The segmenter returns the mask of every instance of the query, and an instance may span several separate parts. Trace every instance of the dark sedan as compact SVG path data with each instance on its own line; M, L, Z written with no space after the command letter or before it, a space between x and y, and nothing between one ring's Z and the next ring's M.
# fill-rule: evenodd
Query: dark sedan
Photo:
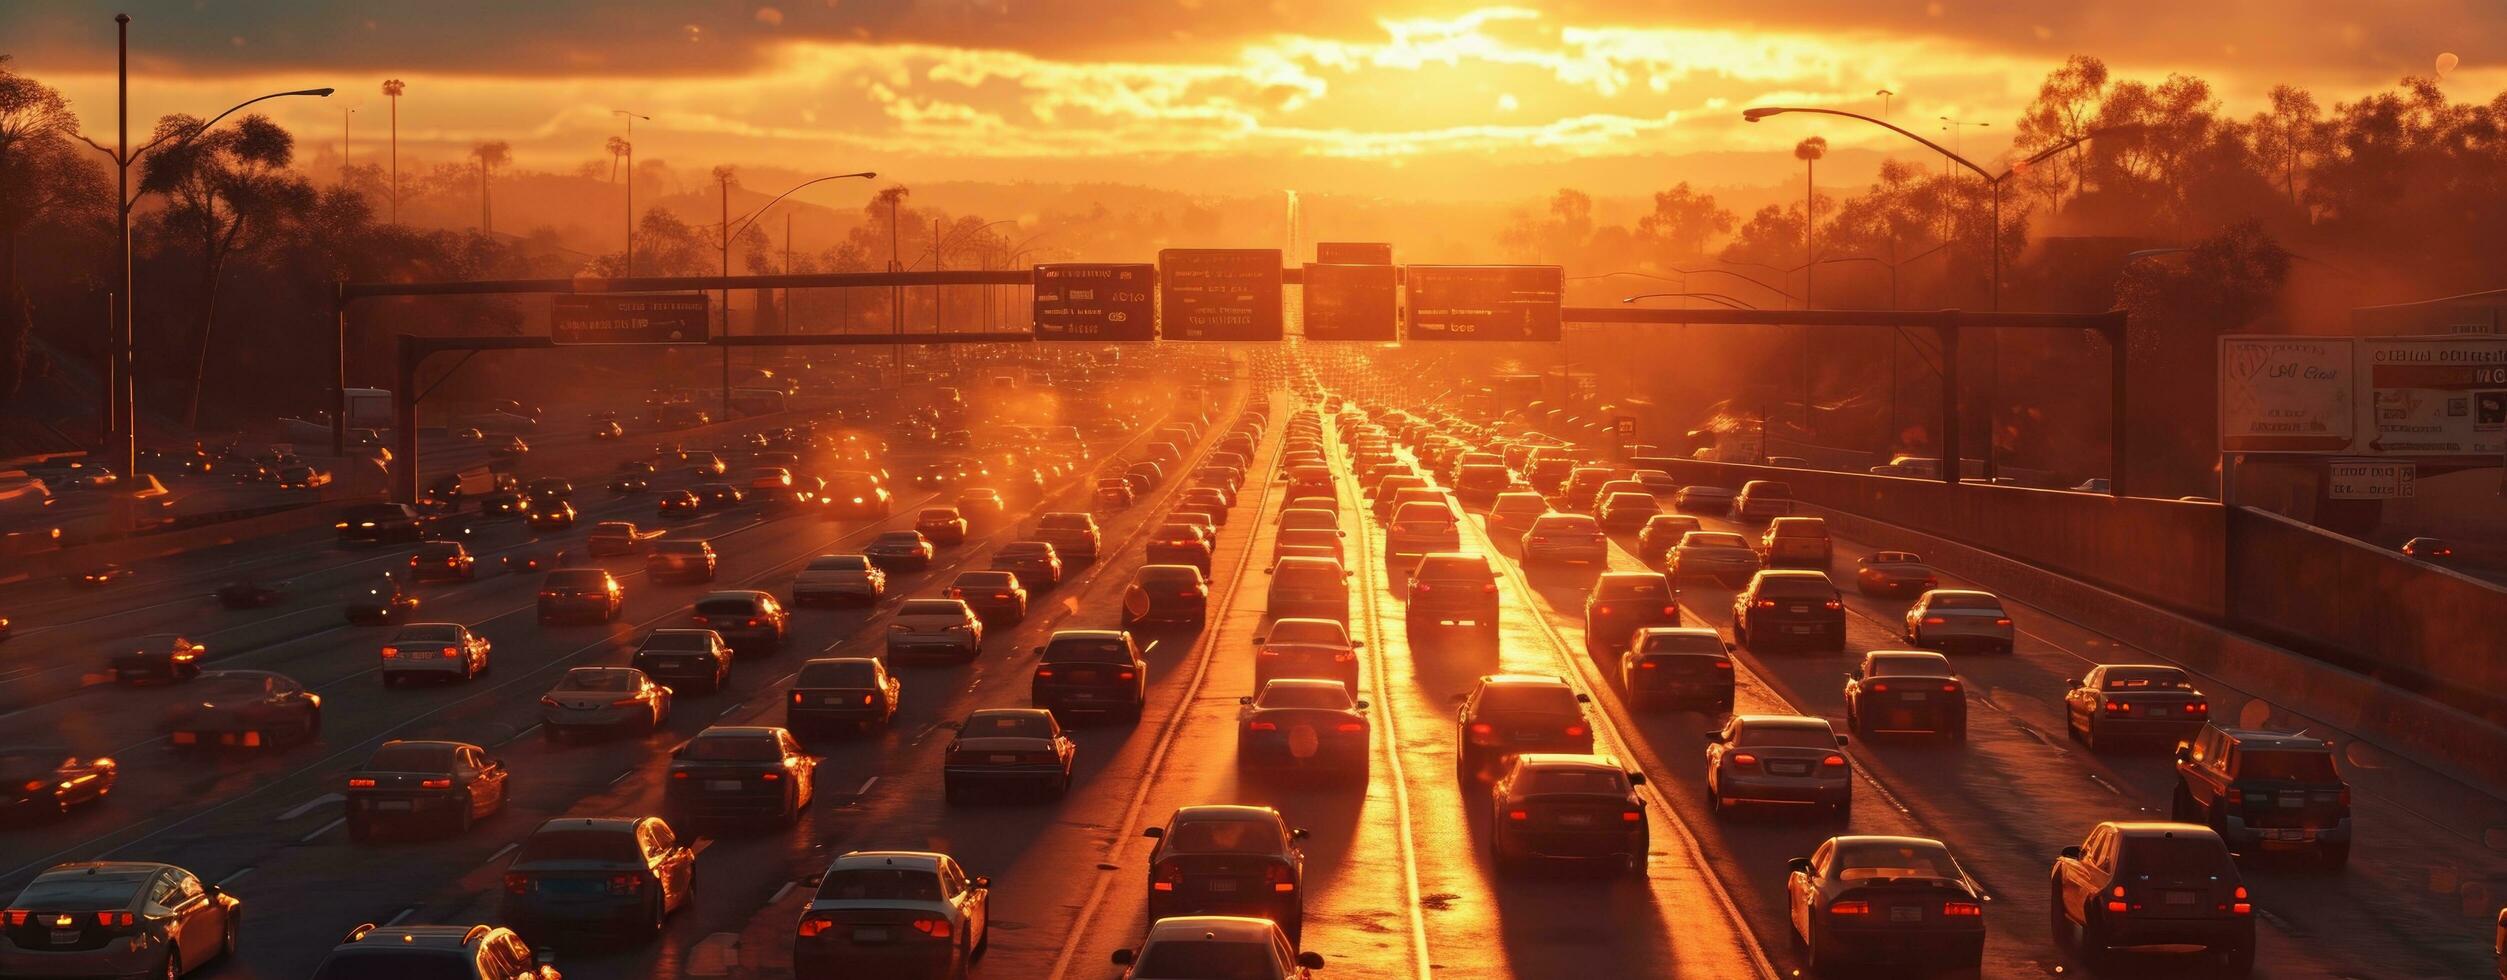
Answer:
M1369 723L1364 714L1368 702L1352 699L1349 689L1338 680L1290 678L1267 681L1256 696L1241 697L1237 759L1239 767L1262 767L1336 769L1364 780L1369 768Z
M1278 924L1293 946L1300 940L1303 914L1303 828L1291 829L1276 810L1266 806L1200 805L1179 807L1165 826L1145 828L1141 834L1158 842L1149 859L1148 922L1179 915L1243 915L1267 918Z
M673 822L681 825L761 819L784 825L798 820L812 799L816 761L785 728L757 726L716 726L707 728L672 753L664 788L664 811Z
M363 765L349 771L345 788L347 829L353 841L370 841L381 827L419 827L456 834L468 832L474 821L498 813L507 803L509 773L500 761L489 758L481 747L456 741L395 740L384 742Z
M670 825L655 817L567 817L548 820L523 842L504 874L501 919L518 929L539 935L538 929L615 926L648 940L661 936L669 913L692 900L694 848L682 845Z
M1503 872L1530 860L1578 860L1614 862L1639 875L1645 870L1650 837L1643 799L1635 788L1644 781L1640 773L1625 771L1614 757L1579 754L1527 753L1516 757L1491 788L1491 848L1495 865Z
M124 684L151 682L178 682L193 679L201 674L207 650L205 646L178 634L160 633L146 635L131 641L109 659L108 670L115 681Z
M1871 651L1845 681L1844 694L1849 730L1858 735L1914 732L1943 735L1955 741L1965 741L1968 712L1964 682L1956 675L1945 655L1926 651Z
M102 801L111 792L118 777L118 764L110 758L84 759L63 749L35 747L0 749L0 820L68 814L74 807Z
M1809 857L1792 859L1786 886L1789 924L1805 951L1809 972L1834 976L1858 966L1899 965L1974 971L1981 963L1986 939L1983 893L1940 841L1917 837L1839 836L1822 843Z
M208 746L261 747L296 741L310 742L319 735L321 724L321 697L290 678L272 672L252 670L220 670L198 674L182 705L175 706L166 726L171 744L179 748Z
M901 679L886 669L884 661L874 657L812 659L802 664L787 695L786 726L796 732L820 731L838 725L850 725L865 731L886 726L896 714L902 691Z
M1017 785L1048 798L1058 799L1068 791L1077 748L1048 709L1038 708L977 709L961 726L944 754L944 799L953 804L967 799L977 787Z

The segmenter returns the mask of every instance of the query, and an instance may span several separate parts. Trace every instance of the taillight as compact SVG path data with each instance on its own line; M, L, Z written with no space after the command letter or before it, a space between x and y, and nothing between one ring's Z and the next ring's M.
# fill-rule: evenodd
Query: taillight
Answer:
M1828 599L1823 604L1823 608L1833 611L1841 609L1841 601L1837 599Z
M506 891L511 894L529 894L533 887L532 879L526 874L507 873L504 877L504 886Z
M1776 607L1776 602L1771 599L1758 599L1752 605L1757 608L1770 609Z
M1039 666L1035 671L1034 676L1041 679L1050 678L1055 676L1052 668Z
M1426 582L1415 582L1412 587L1413 591L1419 593L1426 593L1432 591L1431 585Z
M1858 900L1841 900L1831 904L1828 908L1828 912L1833 915L1861 916L1870 914L1870 906L1868 901Z
M385 647L381 649L381 659L397 659L399 655L399 651L394 647Z
M1679 611L1676 605L1666 604L1662 609L1662 614L1668 616L1677 616Z
M760 775L761 780L769 782L775 782L782 780L782 773L776 772L767 772Z
M795 934L800 938L812 938L824 932L833 927L834 923L830 918L818 915L804 916L799 922Z
M1981 917L1982 913L1981 904L1966 902L1945 902L1942 908L1942 915L1951 918L1974 917Z
M440 655L445 658L454 658L461 655L459 648L449 647L441 648Z
M371 778L353 777L347 780L347 788L356 789L373 788L377 786L377 781Z
M1714 667L1719 670L1729 671L1733 669L1732 661L1725 659L1719 659L1714 662Z
M441 778L439 779L423 779L420 784L421 788L430 789L450 789L453 781L449 778Z
M1821 763L1824 768L1844 768L1847 764L1847 760L1842 754L1830 753L1823 758Z
M798 691L793 691L790 695L792 703L797 705L804 702L804 695Z
M1757 766L1759 759L1753 754L1745 753L1736 753L1727 757L1727 761L1734 766L1746 768Z
M96 913L98 926L109 928L128 928L135 925L136 919L134 913L127 911L100 911Z
M561 704L552 697L545 696L538 700L540 704L547 707L561 707Z
M752 617L746 620L746 626L751 627L755 627L761 625L761 619Z
M1528 821L1528 811L1522 810L1510 810L1507 814L1507 818L1512 821Z
M2014 622L2006 617L1994 619L1995 626L2011 626Z
M1274 722L1257 720L1248 723L1247 727L1249 731L1276 731L1277 727Z
M2109 715L2127 715L2131 713L2132 705L2128 702L2122 702L2108 699L2103 706L2104 712Z
M1129 669L1118 671L1117 676L1117 680L1133 680L1137 678L1137 672Z
M1343 733L1359 733L1365 731L1365 724L1361 722L1343 722L1336 726L1337 731Z
M1922 623L1925 625L1944 625L1946 621L1945 617L1933 616L1923 618Z
M947 939L953 935L953 927L951 922L944 918L916 918L910 925L919 933L935 939Z
M619 874L610 876L607 881L608 890L613 894L639 894L645 885L644 876L633 874Z
M5 911L5 917L9 926L14 927L23 926L29 919L32 910L21 908L12 908Z
M1584 724L1573 724L1568 726L1564 730L1564 734L1569 737L1575 737L1580 738L1589 735L1589 729Z
M1182 879L1182 866L1175 861L1163 862L1155 868L1151 887L1153 891L1173 892Z
M2226 789L2225 800L2228 805L2234 807L2244 805L2244 795L2242 789L2233 786Z
M702 614L691 615L691 621L699 625L705 625L708 619Z
M1944 683L1940 689L1946 693L1956 693L1960 691L1960 686L1955 683Z
M1876 681L1869 685L1871 691L1875 693L1885 693L1888 689L1886 683Z
M1295 892L1297 886L1288 867L1280 864L1266 865L1266 879L1271 885L1271 891L1278 893Z
M1599 615L1608 615L1612 612L1608 605L1596 606L1595 612Z
M1494 594L1498 591L1495 583L1490 583L1483 586L1483 594Z
M1621 816L1622 821L1626 823L1635 823L1642 822L1643 818L1643 814L1641 810L1637 810L1632 809L1622 811Z
M2209 708L2208 702L2203 701L2197 701L2189 704L2185 706L2185 713L2189 715L2207 715Z
M2248 891L2243 885L2236 887L2233 894L2234 900L2230 908L2234 915L2251 915L2253 910Z

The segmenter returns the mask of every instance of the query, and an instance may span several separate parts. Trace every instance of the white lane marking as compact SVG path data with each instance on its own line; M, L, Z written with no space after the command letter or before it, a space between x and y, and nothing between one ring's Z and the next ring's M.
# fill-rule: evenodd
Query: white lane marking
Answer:
M1427 978L1433 976L1432 955L1425 929L1414 832L1407 797L1407 779L1401 760L1397 713L1392 709L1390 698L1380 693L1370 711L1380 720L1377 727L1389 777L1404 877L1405 907L1412 937L1412 953L1418 977ZM1360 535L1357 544L1364 596L1362 607L1366 631L1373 642L1372 660L1376 692L1394 691L1387 658L1388 640L1378 605L1384 587L1369 536ZM1335 480L1336 497L1340 487Z
M796 888L798 883L794 881L787 881L770 897L768 905L772 906L779 903Z
M402 909L386 921L383 925L390 926L395 926L407 919L417 911L417 907L413 906Z
M519 849L519 843L509 843L493 854L484 864L491 866L495 865L507 855Z
M858 797L867 795L872 788L879 780L879 776L874 775L867 779L857 789L853 795Z
M345 824L345 817L335 819L300 838L299 844L308 844L331 831Z
M618 774L609 781L609 786L614 786L635 774L635 770L631 768Z
M494 746L501 746L519 739L535 730L541 728L544 723L535 722L531 725L521 729L494 744Z
M320 807L335 803L345 802L343 794L331 793L313 798L279 815L274 822L286 822L295 820Z
M227 888L251 874L257 869L253 866L246 866L217 881L216 884L221 888Z

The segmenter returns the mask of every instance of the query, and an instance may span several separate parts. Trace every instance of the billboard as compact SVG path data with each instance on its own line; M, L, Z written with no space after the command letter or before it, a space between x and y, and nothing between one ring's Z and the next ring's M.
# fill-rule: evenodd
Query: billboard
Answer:
M1159 297L1162 338L1170 340L1245 341L1278 341L1284 336L1282 251L1275 249L1165 249L1159 253Z
M2227 452L2337 453L2370 456L2497 456L2507 452L2507 337L2477 335L2337 338L2239 335L2220 338L2220 445Z
M1302 284L1304 338L1313 341L1396 341L1397 301L1396 270L1390 265L1341 265L1309 264L1303 267Z
M709 297L703 293L654 295L620 294L563 294L552 297L551 340L556 345L645 345L700 344L709 341Z
M1033 335L1039 340L1110 341L1148 341L1157 338L1153 289L1156 268L1148 264L1052 264L1033 267Z
M1557 341L1561 338L1563 268L1558 266L1412 266L1406 267L1410 340L1527 341Z
M1363 243L1326 242L1317 244L1316 264L1329 265L1392 265L1392 246L1388 243Z
M2338 500L2373 500L2412 499L2416 497L2416 464L2412 462L2369 459L2341 459L2331 461L2327 467L2327 497Z

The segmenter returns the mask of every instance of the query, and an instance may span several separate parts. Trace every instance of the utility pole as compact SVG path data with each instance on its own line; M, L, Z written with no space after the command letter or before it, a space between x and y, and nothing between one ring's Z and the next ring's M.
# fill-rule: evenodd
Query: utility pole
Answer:
M613 109L611 114L625 118L626 128L625 237L623 275L634 276L634 257L635 215L633 204L634 169L632 136L633 122L639 119L650 121L651 117L627 110Z
M899 272L902 268L899 262L899 195L892 192L889 196L891 208L891 258L888 268L891 273ZM903 294L901 285L891 284L892 333L901 337L903 316L902 310ZM904 381L903 348L900 344L892 344L892 363L896 385L902 387Z
M719 290L722 320L721 338L722 412L721 419L728 421L732 416L731 391L731 348L727 342L731 334L730 311L727 286ZM728 191L732 174L728 167L718 167L715 171L718 181L721 210L721 252L722 276L729 277L728 252L730 236L728 209Z
M350 120L357 107L343 107L343 140L340 183L344 189L348 183L349 177L349 159L351 143L350 128Z
M117 250L119 261L119 296L112 377L115 387L114 400L118 407L114 449L116 460L126 476L136 480L137 440L137 420L135 416L135 387L130 376L134 366L133 289L134 284L130 224L129 169L130 165L128 91L128 15L117 13L118 43L118 147L116 152L117 172Z
M405 89L404 83L398 79L387 79L382 85L382 93L390 99L391 115L390 186L390 223L397 225L397 196L398 192L397 169L397 101Z

